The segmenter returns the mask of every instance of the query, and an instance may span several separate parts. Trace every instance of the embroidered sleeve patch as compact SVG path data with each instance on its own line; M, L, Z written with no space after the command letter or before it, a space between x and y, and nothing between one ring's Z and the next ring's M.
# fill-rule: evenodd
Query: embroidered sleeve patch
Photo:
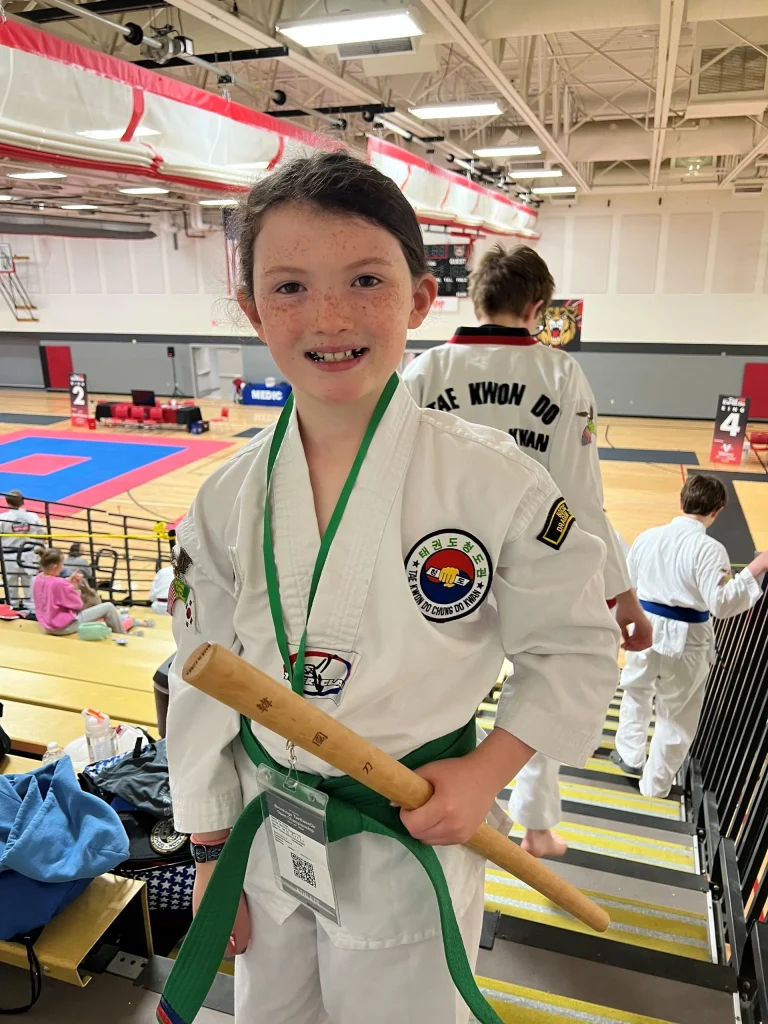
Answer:
M568 533L575 521L574 517L563 498L558 498L552 506L547 516L544 528L537 536L538 540L547 545L556 549L560 548Z

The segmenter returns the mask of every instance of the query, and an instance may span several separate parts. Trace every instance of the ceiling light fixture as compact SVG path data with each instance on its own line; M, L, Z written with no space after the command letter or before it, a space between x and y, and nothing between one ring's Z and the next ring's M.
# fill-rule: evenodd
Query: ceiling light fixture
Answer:
M77 132L77 136L86 137L95 140L105 141L114 140L121 140L127 129L123 128L117 128L115 129L96 129ZM133 131L133 138L160 135L159 131L147 127L139 126Z
M414 116L424 120L434 120L454 118L489 117L501 114L501 109L496 101L478 101L476 102L459 102L409 108L409 112Z
M60 172L50 171L31 171L27 172L17 172L9 173L7 177L24 180L41 180L67 178L66 174Z
M534 188L531 190L533 194L538 195L572 194L577 192L577 186L548 186L546 187L542 187Z
M76 204L62 204L60 208L66 210L96 210L100 208L97 205L89 204Z
M380 117L377 122L385 129L391 131L409 141L413 139L413 133L404 129L390 121Z
M541 154L541 149L535 145L528 146L502 146L477 149L473 151L476 156L484 158L536 156Z
M349 14L285 23L277 27L277 31L301 46L310 48L360 42L421 36L423 32L409 9L401 9L360 14Z
M0 202L9 202L13 201L14 197L10 195L4 194L0 194Z
M516 179L523 179L527 178L531 179L540 178L555 178L562 177L563 173L561 169L545 169L527 168L515 169L509 169L509 178Z
M153 186L147 186L143 187L131 187L118 189L119 193L130 195L153 195L168 194L170 190L164 188Z
M238 200L231 198L228 199L224 198L219 199L209 199L199 200L198 204L202 206L221 207L238 206L239 204Z

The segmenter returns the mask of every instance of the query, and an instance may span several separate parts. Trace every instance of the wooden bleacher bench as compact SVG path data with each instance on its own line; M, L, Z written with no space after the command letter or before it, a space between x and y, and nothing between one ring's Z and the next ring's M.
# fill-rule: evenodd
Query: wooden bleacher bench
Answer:
M42 755L51 741L57 741L62 747L84 734L84 722L80 714L8 700L3 700L4 707L3 728L10 737L13 751Z
M19 619L1 623L0 639L8 636L17 640L21 637L36 638L44 641L50 649L61 650L61 643L74 644L82 643L76 632L62 636L55 636L45 633L38 622ZM157 632L153 629L145 629L142 637L133 632L126 634L128 642L124 649L132 648L137 655L166 657L176 648L171 634L166 631ZM108 641L100 641L91 645L98 647L105 645Z
M157 668L176 649L172 639L165 643L153 642L144 646L139 646L141 638L129 639L129 644L122 648L109 639L93 644L11 628L16 624L0 623L0 666L23 671L143 691L151 690L153 675Z
M8 775L25 773L41 766L41 761L31 758L10 754L0 758L0 774L4 774Z
M126 912L134 915L134 934L141 934L142 950L131 948L130 952L149 957L153 953L145 882L109 874L105 874L93 880L88 888L45 927L34 947L45 977L84 988L92 979L81 967L82 962L111 925ZM27 952L22 944L0 941L0 961L27 971Z
M145 690L140 691L63 677L4 668L0 673L0 700L16 701L36 706L77 713L87 708L95 708L107 714L116 721L146 726L153 730L157 727L157 718L151 677L147 677Z

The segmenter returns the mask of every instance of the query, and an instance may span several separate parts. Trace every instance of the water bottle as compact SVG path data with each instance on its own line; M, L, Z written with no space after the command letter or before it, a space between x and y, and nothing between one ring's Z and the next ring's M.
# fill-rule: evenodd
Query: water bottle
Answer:
M107 759L119 753L117 737L108 715L93 709L88 709L81 712L85 722L89 764Z
M64 751L57 741L52 741L47 744L47 748L42 758L42 763L44 764L57 761L64 756Z

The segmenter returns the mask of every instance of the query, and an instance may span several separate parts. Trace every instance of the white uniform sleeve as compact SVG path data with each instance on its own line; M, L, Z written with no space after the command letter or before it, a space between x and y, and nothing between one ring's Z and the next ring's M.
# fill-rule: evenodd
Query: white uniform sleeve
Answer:
M183 601L177 601L173 609L173 630L178 650L169 674L170 701L167 722L167 749L175 827L182 832L211 832L233 826L243 806L241 787L235 764L232 744L239 732L239 716L237 712L184 682L180 675L181 667L196 647L206 641L217 642L239 654L241 646L235 634L233 623L236 602L227 580L206 555L188 517L179 529L179 540L194 562L183 578L191 586L194 600L194 622L188 626Z
M560 491L537 492L537 503L523 529L504 544L493 586L499 613L503 647L513 666L513 673L504 683L495 724L554 760L581 767L595 749L609 703L617 685L619 630L605 602L602 569L605 552L604 543L573 525L557 549L540 539Z
M745 568L732 579L730 564L726 549L719 542L703 548L697 561L696 570L696 584L713 617L726 618L742 613L752 607L761 596L761 588L749 569Z
M405 368L402 374L402 379L413 399L419 406L423 408L428 382L428 368L429 360L423 352L410 362Z
M577 366L578 377L563 403L552 441L552 452L549 465L549 472L560 489L582 530L599 537L605 543L607 551L605 571L605 598L611 598L629 589L630 585L626 562L617 537L603 509L604 499L597 444L597 434L589 432L588 427L591 421L597 428L596 404L585 378ZM591 442L583 445L582 436L586 429Z

